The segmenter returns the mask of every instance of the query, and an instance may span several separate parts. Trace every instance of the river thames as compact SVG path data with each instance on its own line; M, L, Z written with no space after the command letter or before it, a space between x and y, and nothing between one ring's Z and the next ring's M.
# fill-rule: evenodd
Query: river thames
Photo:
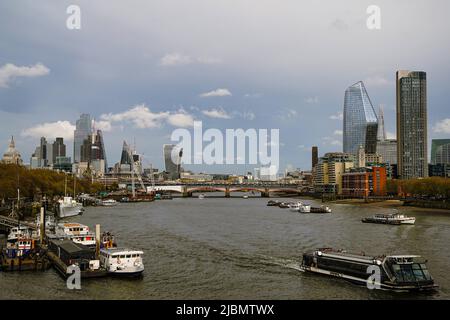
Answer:
M333 214L302 214L275 207L266 207L267 198L233 198L209 197L204 199L192 198L177 198L146 203L120 204L114 207L87 207L83 215L70 220L89 225L93 231L96 223L101 224L102 230L108 230L113 232L120 247L143 249L145 268L144 277L137 279L106 278L82 280L82 290L68 290L64 280L52 269L44 272L0 273L0 299L416 299L450 299L450 278L448 271L450 264L450 213L399 207L400 212L417 217L416 224L412 226L396 226L361 223L361 218L372 214L393 212L391 208L359 205L330 204ZM333 247L371 254L418 254L428 259L428 269L440 288L434 293L423 294L397 293L375 290L357 286L342 280L300 272L298 269L301 253L319 247ZM305 200L310 203L319 205L319 201Z

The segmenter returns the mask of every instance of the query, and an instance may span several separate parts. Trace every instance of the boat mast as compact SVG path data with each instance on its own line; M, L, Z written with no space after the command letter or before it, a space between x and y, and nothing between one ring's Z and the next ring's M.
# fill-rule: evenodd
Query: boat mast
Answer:
M73 187L74 193L74 200L76 197L76 176L74 173L74 189Z
M67 174L65 174L65 185L64 196L67 197Z

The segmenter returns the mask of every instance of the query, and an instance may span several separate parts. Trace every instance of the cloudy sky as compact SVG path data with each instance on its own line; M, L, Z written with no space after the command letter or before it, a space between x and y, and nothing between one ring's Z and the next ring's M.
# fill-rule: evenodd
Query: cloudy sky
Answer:
M319 153L342 150L342 115L344 91L351 84L363 79L374 106L384 105L386 126L389 136L395 136L395 71L401 69L426 71L428 79L429 138L450 138L450 55L449 22L450 1L377 0L319 1L234 0L50 1L17 1L0 1L0 142L5 150L11 134L15 136L17 145L26 163L42 135L52 138L63 135L72 156L73 125L81 113L90 113L97 121L97 127L104 130L109 165L118 161L123 140L134 141L139 152L143 153L147 163L162 168L162 143L170 143L171 132L178 127L190 128L194 120L202 120L204 128L280 128L280 167L310 169L310 146L319 145ZM373 3L381 8L381 30L370 30L366 27L367 7ZM70 30L66 27L67 7L76 3L81 9L81 30ZM219 172L241 172L252 167L236 166L197 166L188 167L196 171Z

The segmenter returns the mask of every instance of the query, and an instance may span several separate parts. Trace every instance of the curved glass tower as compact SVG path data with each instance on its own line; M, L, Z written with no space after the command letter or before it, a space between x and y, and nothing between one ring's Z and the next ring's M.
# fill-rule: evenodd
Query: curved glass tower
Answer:
M360 146L364 147L365 153L371 154L376 153L376 149L378 125L378 119L372 104L362 81L360 81L347 88L345 92L344 106L343 123L343 152L357 155Z

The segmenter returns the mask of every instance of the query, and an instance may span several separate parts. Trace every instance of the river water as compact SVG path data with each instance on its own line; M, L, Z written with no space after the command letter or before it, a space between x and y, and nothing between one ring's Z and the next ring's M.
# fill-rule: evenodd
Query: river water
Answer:
M94 230L95 223L100 223L103 230L110 230L115 233L119 246L145 250L145 273L141 279L104 278L83 280L81 290L68 290L63 279L52 269L45 272L12 273L0 272L0 299L406 299L450 299L450 278L448 271L450 264L450 214L412 209L399 209L417 218L415 226L393 226L361 223L361 218L377 213L388 213L393 209L368 206L331 204L334 213L323 215L294 213L286 209L266 206L267 198L232 198L208 197L202 200L195 198L177 198L146 203L119 204L115 207L88 207L82 216L71 219L88 225ZM428 269L440 287L436 293L430 294L395 293L368 289L339 280L300 272L298 266L302 252L327 246L372 254L418 254L428 259ZM318 201L306 200L311 203L319 205Z

